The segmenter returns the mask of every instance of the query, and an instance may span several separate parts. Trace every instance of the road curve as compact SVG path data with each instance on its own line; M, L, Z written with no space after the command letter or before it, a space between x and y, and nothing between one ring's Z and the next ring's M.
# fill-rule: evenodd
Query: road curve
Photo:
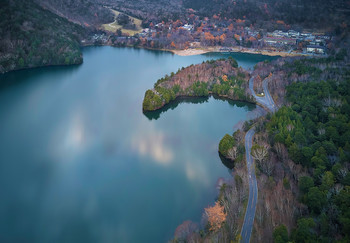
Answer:
M268 88L268 84L269 78L264 79L263 82L263 88L265 96L264 97L260 97L256 95L253 88L254 86L254 80L255 76L253 76L249 81L249 88L253 96L256 100L257 103L265 107L271 111L273 112L277 110L277 107L274 102L269 92Z
M248 202L245 214L244 220L241 231L241 243L249 243L253 226L258 196L258 192L257 183L255 172L255 165L251 155L252 142L255 131L253 126L246 134L245 137L245 141L246 157L248 174L249 184L249 195ZM256 95L253 89L254 83L254 76L249 81L249 87L252 94L258 103L273 112L277 110L277 107L274 102L269 92L268 87L268 78L264 79L263 84L263 88L265 96L264 97L260 97Z

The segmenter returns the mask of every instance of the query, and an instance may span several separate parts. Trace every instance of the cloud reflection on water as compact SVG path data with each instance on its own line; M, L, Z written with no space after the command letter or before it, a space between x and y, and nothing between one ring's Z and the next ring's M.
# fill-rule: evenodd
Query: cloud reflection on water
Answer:
M201 186L203 186L207 188L209 188L211 187L211 183L209 175L208 176L209 172L208 169L203 166L204 161L195 160L197 161L191 160L193 161L187 161L187 163L185 165L185 170L186 176L189 181L195 181L200 182Z
M164 133L160 130L156 130L154 125L150 124L148 128L138 132L136 134L132 139L131 144L132 149L142 157L147 156L151 157L154 161L160 164L164 165L168 165L173 161L174 155L173 151L167 146L166 147L167 140Z
M56 128L51 141L51 149L53 149L56 159L61 160L68 160L73 159L80 154L87 150L88 142L89 132L83 113L82 109L74 109L70 112L71 114L67 118L59 122Z

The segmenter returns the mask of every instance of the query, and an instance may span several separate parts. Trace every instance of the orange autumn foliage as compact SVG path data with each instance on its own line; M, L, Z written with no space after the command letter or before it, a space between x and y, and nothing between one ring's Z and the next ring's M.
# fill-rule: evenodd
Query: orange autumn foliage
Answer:
M224 42L226 38L226 34L222 34L221 36L220 34L220 41L223 42Z
M173 26L178 27L183 25L181 21L180 20L176 20L173 24Z
M204 35L205 35L205 39L208 40L213 40L216 38L209 32L205 32Z
M239 41L240 39L240 35L236 34L234 34L234 38Z
M212 207L205 208L205 212L208 217L208 219L210 226L210 230L212 231L216 231L222 227L223 222L225 222L227 215L224 211L224 207L219 204L219 202L216 202L214 206Z
M228 30L230 31L233 31L234 27L232 23L228 26Z
M252 35L248 40L253 42L254 41L256 40Z
M222 78L223 81L226 82L228 81L228 79L227 75L223 75Z
M174 42L171 42L171 47L173 48L177 47L176 46Z

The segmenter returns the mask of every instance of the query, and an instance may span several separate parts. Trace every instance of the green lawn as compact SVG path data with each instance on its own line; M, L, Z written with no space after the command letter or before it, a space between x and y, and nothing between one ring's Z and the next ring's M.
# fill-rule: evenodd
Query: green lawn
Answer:
M132 36L142 31L142 27L141 26L142 20L138 19L128 15L129 18L131 18L136 26L136 30L125 29L120 25L118 24L116 20L114 22L107 24L103 24L102 27L103 29L108 31L115 32L118 30L116 29L121 29L122 33L124 34L128 33L131 37ZM111 9L111 10L115 15L116 18L121 12L114 10Z

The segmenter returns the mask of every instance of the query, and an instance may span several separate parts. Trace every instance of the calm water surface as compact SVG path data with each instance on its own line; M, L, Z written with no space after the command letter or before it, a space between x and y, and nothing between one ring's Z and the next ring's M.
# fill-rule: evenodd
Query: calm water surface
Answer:
M177 226L186 220L200 221L203 208L213 204L217 194L216 183L219 178L230 178L230 172L221 162L217 152L218 143L224 134L233 132L235 124L249 118L249 113L256 107L242 103L228 102L212 98L201 100L204 104L193 102L178 103L158 114L144 115L142 111L142 101L145 91L152 87L156 80L184 66L223 56L219 54L213 54L185 57L175 56L169 53L124 48L120 49L108 47L84 48L84 64L73 67L51 67L15 72L0 76L0 189L0 241L25 242L164 242L172 237ZM233 55L243 67L248 68L269 57L245 54Z

